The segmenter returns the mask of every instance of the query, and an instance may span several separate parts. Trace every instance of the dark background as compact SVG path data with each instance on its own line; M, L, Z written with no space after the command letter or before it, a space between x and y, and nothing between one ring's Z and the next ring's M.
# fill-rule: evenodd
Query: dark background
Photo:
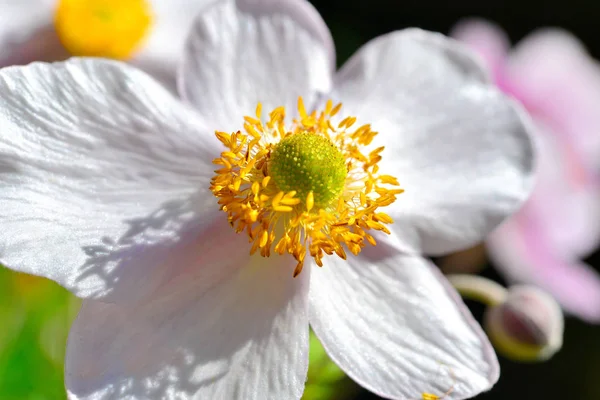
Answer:
M416 27L446 33L461 18L477 16L496 22L505 29L514 43L538 27L555 26L565 28L580 38L595 58L600 57L600 2L589 0L549 1L533 0L512 0L508 1L464 0L447 1L437 0L313 0L312 2L324 18L333 34L337 49L339 66L363 43L381 34L409 27ZM536 364L519 364L500 357L501 371L500 382L489 392L478 396L477 400L555 400L600 400L600 327L588 325L573 318L567 318L563 349L548 362ZM356 398L363 400L379 398L364 390ZM600 264L600 257L596 254L586 260L597 268ZM491 268L487 268L483 274L502 282ZM480 319L483 308L470 304L475 315Z

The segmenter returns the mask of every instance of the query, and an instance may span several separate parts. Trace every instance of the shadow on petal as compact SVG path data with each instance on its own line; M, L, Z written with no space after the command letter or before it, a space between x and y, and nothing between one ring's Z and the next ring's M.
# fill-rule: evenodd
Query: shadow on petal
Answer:
M91 281L95 286L96 295L90 297L98 299L108 295L109 302L133 302L142 300L153 294L161 286L194 268L203 264L206 258L211 256L210 245L223 235L228 236L226 240L236 242L236 246L243 246L248 244L229 227L224 217L219 218L217 204L208 204L207 197L201 193L183 199L165 202L161 206L145 217L124 221L129 226L125 233L116 240L106 237L101 238L101 244L81 247L88 260L81 266L76 285L88 286ZM215 213L206 212L207 207L214 207Z

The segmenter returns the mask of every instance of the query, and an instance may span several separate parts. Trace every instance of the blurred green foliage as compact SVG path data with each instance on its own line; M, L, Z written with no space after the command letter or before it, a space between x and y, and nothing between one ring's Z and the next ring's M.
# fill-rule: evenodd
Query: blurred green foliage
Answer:
M324 399L341 400L354 398L354 395L360 391L360 387L348 378L340 368L329 358L320 342L311 330L310 343L310 361L306 386L302 400L319 400Z
M0 266L0 400L59 400L66 399L63 381L64 356L68 329L77 312L79 301L59 286L45 279L12 272Z

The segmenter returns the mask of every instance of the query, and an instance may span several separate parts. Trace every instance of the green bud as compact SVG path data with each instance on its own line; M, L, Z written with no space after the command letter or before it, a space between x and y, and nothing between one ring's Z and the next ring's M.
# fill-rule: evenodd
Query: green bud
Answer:
M509 288L505 301L494 306L488 308L485 318L485 327L489 337L497 351L503 355L516 361L533 362L547 360L561 348L562 344L564 324L564 318L560 308L556 301L547 294L539 289L529 286L515 286Z

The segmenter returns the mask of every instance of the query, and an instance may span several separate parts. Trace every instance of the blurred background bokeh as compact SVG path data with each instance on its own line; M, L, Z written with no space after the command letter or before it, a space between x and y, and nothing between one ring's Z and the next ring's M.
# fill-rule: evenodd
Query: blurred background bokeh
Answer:
M454 24L465 17L477 16L496 22L506 31L514 44L536 28L548 26L561 27L571 32L581 40L595 58L600 57L600 3L589 0L573 0L562 2L551 2L540 0L511 0L497 1L457 0L450 2L438 0L368 0L312 0L332 31L337 46L338 64L342 64L360 45L380 34L408 27L417 27L447 33ZM63 380L64 351L69 325L77 313L78 301L58 286L42 279L14 273L0 267L0 400L65 400ZM550 360L543 363L521 364L500 357L501 378L493 390L476 398L482 400L529 400L534 399L589 400L600 399L600 327L567 316L563 349ZM316 347L310 351L312 360L306 399L378 399L375 395L367 392L346 379L326 361L321 350ZM504 283L480 248L471 253L469 258L436 259L446 270L461 271L470 264L475 264L482 275ZM600 257L597 252L585 259L594 269L600 267ZM480 321L484 310L481 305L468 303Z

